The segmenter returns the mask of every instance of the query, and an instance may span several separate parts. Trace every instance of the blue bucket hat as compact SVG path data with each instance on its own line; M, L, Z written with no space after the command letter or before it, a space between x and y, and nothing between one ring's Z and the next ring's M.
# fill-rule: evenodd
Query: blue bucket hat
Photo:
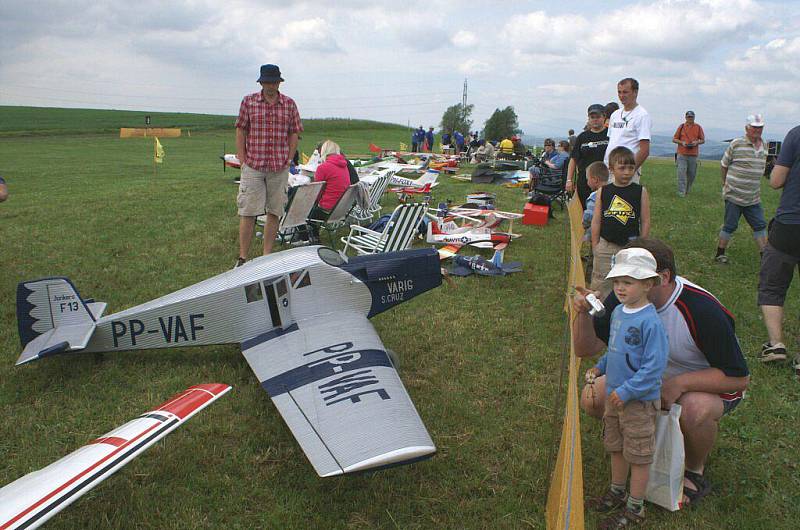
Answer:
M285 81L281 76L280 70L278 66L273 64L266 64L261 66L260 71L260 76L257 82L270 82Z

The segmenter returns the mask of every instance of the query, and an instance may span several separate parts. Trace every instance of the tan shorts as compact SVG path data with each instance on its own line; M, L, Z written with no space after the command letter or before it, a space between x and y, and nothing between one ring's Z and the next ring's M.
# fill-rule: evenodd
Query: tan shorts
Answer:
M601 238L593 251L593 268L590 288L595 291L600 291L601 295L600 300L604 300L606 296L610 293L613 287L613 281L605 279L606 275L611 271L611 258L623 248L616 244Z
M270 213L280 217L284 212L285 205L287 200L288 168L275 172L257 170L243 164L241 168L241 173L239 191L237 198L238 215L244 217L256 217L265 213Z
M655 445L655 431L656 415L660 405L660 400L648 401L630 401L626 403L621 411L612 406L607 396L605 402L605 411L603 419L604 429L604 446L607 452L622 452L624 460L632 464L650 464L653 460Z

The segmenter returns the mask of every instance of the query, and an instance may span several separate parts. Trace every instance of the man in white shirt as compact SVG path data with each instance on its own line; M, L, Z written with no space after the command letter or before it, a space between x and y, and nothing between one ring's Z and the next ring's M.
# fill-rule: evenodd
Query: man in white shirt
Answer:
M633 182L639 183L641 174L641 166L649 156L652 121L649 114L637 101L639 86L638 81L632 78L624 78L617 84L618 96L622 107L615 111L609 119L608 132L609 142L604 161L608 166L608 155L615 148L621 146L627 147L634 153L636 169Z

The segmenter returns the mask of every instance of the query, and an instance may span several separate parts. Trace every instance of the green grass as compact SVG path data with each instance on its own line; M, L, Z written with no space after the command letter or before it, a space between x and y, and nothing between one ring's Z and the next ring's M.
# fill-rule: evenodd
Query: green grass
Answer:
M92 109L71 109L57 108L0 106L0 137L10 137L117 134L122 127L145 127L145 116L151 116L150 127L166 128L177 127L194 132L221 131L232 131L237 116L137 111L112 111ZM410 135L408 127L364 120L338 119L304 120L305 136L331 135L358 142L363 152L367 152L368 142L363 141L369 138L363 133L377 129L383 132L382 136L407 143ZM229 144L235 147L235 139L232 134Z
M561 433L552 416L564 343L565 214L546 227L514 226L524 236L509 247L506 259L524 261L526 271L506 278L461 278L372 319L386 346L399 353L402 378L440 452L430 461L370 474L328 479L318 478L235 345L114 354L67 355L14 368L20 349L16 328L15 291L18 281L53 275L69 276L84 296L107 302L111 313L154 298L228 269L235 261L237 232L235 171L223 174L219 158L223 142L233 146L232 118L206 117L216 125L200 131L201 116L178 115L170 125L199 127L191 137L162 139L167 159L153 176L151 139L118 139L113 128L129 125L130 113L97 112L98 126L85 124L84 110L37 114L0 107L4 131L15 132L0 142L0 157L12 196L0 206L0 394L0 485L44 466L193 384L224 381L235 390L51 520L50 528L220 528L543 528L551 449ZM727 268L711 264L722 213L716 164L704 161L694 193L682 201L675 196L674 167L667 162L649 162L644 179L653 197L653 233L675 247L680 273L715 293L737 315L737 330L753 374L747 400L722 423L720 440L709 461L709 475L717 491L695 511L673 514L650 508L647 521L655 528L782 528L800 517L795 499L800 487L797 465L800 388L786 368L757 366L753 356L765 334L755 301L759 257L745 224L735 236ZM344 120L307 122L300 149L308 153L317 141L332 137L350 153L366 152L369 142L388 147L408 141L405 127ZM583 456L586 491L590 494L604 488L609 476L597 422L584 418ZM466 193L480 189L497 192L502 209L522 211L523 191L444 180L434 198L461 201ZM798 334L798 284L793 285L787 306L787 340L794 351ZM56 135L22 136L25 122L45 123L39 131L62 131ZM764 187L767 214L773 214L779 194Z

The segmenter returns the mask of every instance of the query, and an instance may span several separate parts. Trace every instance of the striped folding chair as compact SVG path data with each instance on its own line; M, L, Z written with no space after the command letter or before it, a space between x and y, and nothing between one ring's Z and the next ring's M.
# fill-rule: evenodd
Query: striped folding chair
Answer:
M374 231L356 224L351 225L349 235L340 239L345 244L344 253L351 247L360 255L398 251L407 249L411 246L413 235L418 232L418 227L427 209L427 205L423 203L406 203L398 206L394 211L389 221L381 232Z

